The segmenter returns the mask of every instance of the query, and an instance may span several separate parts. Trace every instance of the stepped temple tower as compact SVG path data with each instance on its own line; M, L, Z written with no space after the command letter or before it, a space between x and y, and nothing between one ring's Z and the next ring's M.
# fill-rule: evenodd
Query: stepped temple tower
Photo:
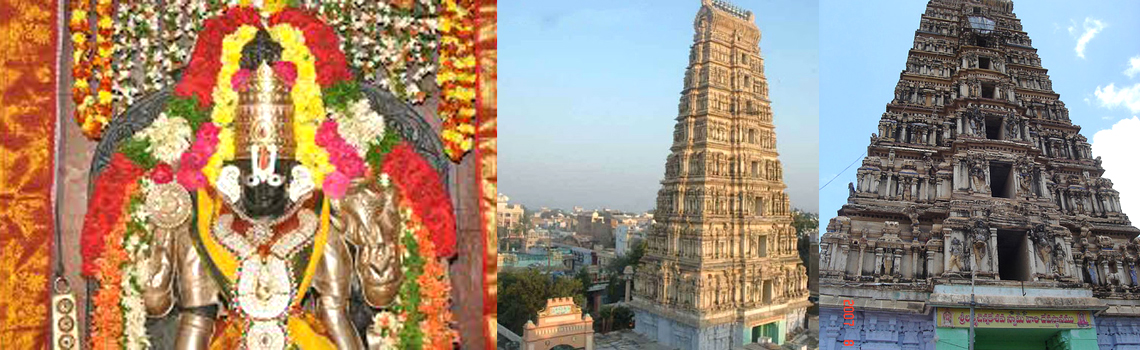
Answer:
M720 0L704 0L694 22L695 34L682 91L671 150L656 205L655 225L647 236L648 248L636 273L632 305L636 314L636 331L665 345L682 349L726 350L768 338L781 344L788 332L802 326L807 302L807 275L797 253L797 239L776 147L774 124L759 46L760 34L752 13Z
M904 70L869 145L855 182L849 185L849 200L830 221L820 243L821 349L968 349L972 334L975 349L1119 349L1140 347L1140 281L1137 277L1138 232L1121 211L1119 196L1098 160L1092 157L1090 144L1070 118L1021 23L1008 0L930 0L922 17ZM976 322L971 333L971 307Z

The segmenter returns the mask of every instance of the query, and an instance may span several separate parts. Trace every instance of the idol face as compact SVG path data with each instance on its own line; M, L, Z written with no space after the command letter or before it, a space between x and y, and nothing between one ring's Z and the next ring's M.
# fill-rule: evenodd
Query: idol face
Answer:
M277 160L271 176L267 179L259 179L253 176L251 160L241 159L233 162L241 171L240 181L242 192L240 201L241 207L245 214L254 219L263 219L272 218L283 214L291 203L287 193L287 185L291 180L291 168L297 164L295 160L283 159Z

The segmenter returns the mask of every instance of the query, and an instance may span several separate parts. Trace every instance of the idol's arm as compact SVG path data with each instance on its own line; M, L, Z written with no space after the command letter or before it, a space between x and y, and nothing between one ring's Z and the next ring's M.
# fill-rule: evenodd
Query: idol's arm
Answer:
M403 278L401 267L401 257L398 239L400 232L400 217L397 205L397 190L391 186L384 187L372 182L355 182L346 196L333 204L338 214L338 224L342 229L344 239L358 248L354 269L360 280L365 300L370 306L380 308L388 306L396 296Z
M361 350L363 346L359 337L348 314L348 302L350 294L351 276L351 256L338 230L330 230L326 246L317 269L313 278L313 285L319 293L317 300L317 315L324 325L338 349Z
M142 263L145 267L142 292L143 300L148 316L161 317L169 313L175 303L173 289L179 268L180 255L179 238L188 235L192 201L189 195L181 186L171 183L157 185L146 194L145 205L148 212L147 223L154 233L148 250Z
M211 277L207 262L202 259L189 234L179 234L174 240L176 247L179 274L178 285L180 292L179 304L181 309L178 333L175 349L180 350L208 349L214 330L214 322L216 318L218 286Z
M172 229L157 227L154 230L154 239L145 263L149 274L144 281L143 292L143 301L149 317L164 317L171 309L174 303L172 289L174 277L174 266L172 256L174 249L172 241Z

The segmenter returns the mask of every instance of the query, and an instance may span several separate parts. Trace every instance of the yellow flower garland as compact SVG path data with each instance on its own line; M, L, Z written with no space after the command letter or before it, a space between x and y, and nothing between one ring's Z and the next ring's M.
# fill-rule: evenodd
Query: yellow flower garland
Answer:
M320 87L317 82L315 58L305 44L303 31L288 24L281 24L268 29L270 36L283 47L281 60L293 63L297 69L297 77L290 94L294 104L293 127L297 146L296 155L298 161L309 169L317 186L321 185L325 176L336 169L329 161L329 155L324 149L316 145L315 140L316 132L320 124L326 117Z
M214 185L224 161L233 159L235 153L233 133L231 124L236 113L237 105L237 93L233 88L231 82L233 75L240 69L241 49L256 36L259 28L248 25L243 25L223 39L222 54L220 59L222 63L213 92L214 106L211 112L211 121L220 128L217 150L210 158L202 171L211 185Z

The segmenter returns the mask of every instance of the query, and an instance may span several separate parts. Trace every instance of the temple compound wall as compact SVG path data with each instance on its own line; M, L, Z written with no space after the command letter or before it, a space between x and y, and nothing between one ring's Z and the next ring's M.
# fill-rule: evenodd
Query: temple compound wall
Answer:
M850 185L848 201L830 221L820 241L821 348L908 349L973 349L1139 349L1140 285L1136 267L1140 253L1139 232L1120 209L1120 197L1077 125L1073 124L1035 50L1008 0L930 0L922 17L906 66L867 149L867 154Z

